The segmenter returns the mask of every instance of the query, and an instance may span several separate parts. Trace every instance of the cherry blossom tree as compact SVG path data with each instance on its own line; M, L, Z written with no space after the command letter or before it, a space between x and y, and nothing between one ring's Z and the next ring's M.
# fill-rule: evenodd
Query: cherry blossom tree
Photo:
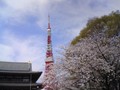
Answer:
M64 53L62 53L63 57L60 59L58 59L62 62L59 62L59 69L56 70L59 72L57 77L58 83L60 89L58 90L119 90L120 86L120 76L119 78L120 72L120 35L109 38L107 38L104 34L104 32L101 32L101 33L89 36L89 38L81 39L78 44L74 45L75 46L70 45L68 48L64 48Z
M89 21L86 27L81 31L79 36L77 36L72 42L72 46L71 44L68 46L63 48L60 55L63 55L59 58L55 60L59 62L57 62L54 69L56 72L56 77L55 81L57 82L57 90L120 90L120 19L120 14L117 10L117 12L114 12L107 16L104 16L100 18L95 18Z

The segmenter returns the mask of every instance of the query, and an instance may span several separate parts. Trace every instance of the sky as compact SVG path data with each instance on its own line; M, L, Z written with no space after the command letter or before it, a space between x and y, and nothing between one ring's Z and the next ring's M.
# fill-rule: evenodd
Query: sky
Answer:
M58 51L61 46L68 45L72 39L78 35L81 29L85 27L88 20L94 17L99 17L103 15L107 15L113 11L120 10L120 0L0 0L0 61L19 62L31 62L34 71L44 71L46 47L47 43L47 32L48 16L49 13L50 17L52 33L52 43L54 58L56 59Z

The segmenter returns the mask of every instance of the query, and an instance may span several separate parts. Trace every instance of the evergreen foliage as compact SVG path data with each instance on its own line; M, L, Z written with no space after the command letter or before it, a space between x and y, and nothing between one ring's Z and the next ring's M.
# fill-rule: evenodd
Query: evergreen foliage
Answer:
M103 32L102 30L104 29L105 30L104 33L105 33L106 37L113 37L114 35L118 35L120 31L120 12L118 10L115 12L113 12L108 15L103 16L99 18L93 18L89 20L88 21L88 22L85 28L83 28L78 36L72 40L71 44L74 45L78 43L81 38L85 38L95 33L101 32L102 31Z

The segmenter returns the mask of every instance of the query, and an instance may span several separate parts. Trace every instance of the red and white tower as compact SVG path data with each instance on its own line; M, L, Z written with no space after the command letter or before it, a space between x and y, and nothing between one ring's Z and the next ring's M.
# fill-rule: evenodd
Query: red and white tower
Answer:
M47 47L46 58L46 62L45 60L46 65L47 65L54 62L53 59L52 47L51 34L50 20L50 16L48 16L48 26L47 30L48 30L47 43Z
M53 84L54 74L53 67L54 63L52 50L52 46L51 33L50 20L50 16L48 16L48 22L47 35L48 33L47 38L47 49L46 54L45 67L45 73L44 77L45 83L45 90L53 90Z

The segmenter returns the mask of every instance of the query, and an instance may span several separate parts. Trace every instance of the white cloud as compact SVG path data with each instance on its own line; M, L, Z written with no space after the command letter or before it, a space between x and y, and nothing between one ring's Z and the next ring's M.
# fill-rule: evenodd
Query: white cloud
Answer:
M19 18L23 17L27 15L35 15L41 17L40 19L43 19L41 18L48 16L45 14L51 13L59 15L64 15L64 16L69 18L67 19L71 19L77 17L78 17L82 18L84 16L88 16L93 17L90 15L93 15L100 12L101 13L106 13L103 11L108 11L112 9L120 9L120 2L119 0L113 1L115 0L91 0L93 1L89 0L75 0L77 1L71 0L18 0L20 1L16 0L3 0L4 4L5 2L5 7L2 7L0 10L1 10L0 15L4 17L9 17L9 18L13 17L16 18L20 17ZM90 4L92 3L98 3L96 7L92 8L91 8ZM96 12L93 11L96 10ZM72 16L74 17L69 17ZM79 16L83 16L81 17ZM22 20L24 20L23 18Z
M99 16L110 13L113 9L114 10L120 9L120 1L118 0L114 1L114 0L80 0L73 1L75 0L3 0L3 1L5 4L5 6L1 8L0 9L0 17L5 19L5 21L12 21L23 22L21 23L25 22L27 16L32 15L36 17L38 17L38 21L35 22L41 26L39 27L44 27L42 26L46 25L47 18L46 18L48 14L49 13L53 15L52 17L57 17L53 19L59 19L57 20L58 22L60 18L61 20L61 22L65 24L67 26L78 23L82 23L81 21L85 20L85 21L90 18L95 16ZM97 5L94 4L98 3L97 4Z
M47 16L49 12L52 16L53 17L51 21L53 21L54 25L52 26L55 27L56 31L53 32L55 32L62 35L55 35L58 37L60 36L60 38L65 38L65 37L69 39L70 38L74 37L79 34L78 33L84 26L88 19L95 16L99 16L110 13L113 10L120 10L120 0L2 0L5 6L1 8L0 6L0 19L1 19L9 23L14 23L19 22L21 23L26 22L26 19L29 15L37 17L38 19L35 24L39 24L41 28L45 26L47 21ZM30 61L27 59L32 59L35 66L39 67L39 64L38 64L34 62L38 62L38 59L41 60L39 59L43 60L45 53L43 55L42 48L46 46L40 44L44 41L42 37L37 41L39 37L34 36L24 40L23 41L15 37L14 35L12 36L9 34L5 34L4 37L8 37L8 36L11 38L5 38L6 42L9 42L6 44L1 44L0 47L4 49L4 52L1 51L0 53L4 53L2 54L5 58L5 51L8 58L9 56L12 62L13 58L15 60L19 60L19 61L23 60ZM96 4L96 1L98 4L93 7L89 5ZM36 45L35 43L40 43ZM61 34L61 33L65 33L66 34ZM67 36L66 33L69 33ZM37 67L32 66L35 68ZM32 47L31 45L32 43Z
M7 45L0 44L0 51L1 49L0 54L0 60L3 61L8 60L10 56L12 56L13 51L11 47Z
M12 21L22 22L22 23L24 22L26 17L29 15L33 15L37 16L37 15L41 17L44 16L45 11L46 13L45 6L49 6L47 4L49 3L45 0L18 0L20 1L16 0L5 0L3 1L5 4L5 6L1 8L0 9L1 10L0 14L1 18L6 20L8 21L9 19L11 23L11 21L14 22Z
M4 3L4 7L0 8L0 18L7 22L7 23L11 22L13 24L17 22L18 23L24 23L26 20L27 16L33 15L32 16L38 17L38 21L36 23L40 25L41 27L44 26L45 22L46 23L45 21L47 20L46 18L48 14L48 13L52 12L48 10L50 10L50 6L51 4L63 1L64 0L50 0L52 1L48 0L3 0L2 2Z
M57 41L56 46L52 48L54 48L54 50L57 50L62 43L65 42L65 44L68 43L67 40L73 38L77 35L78 35L80 30L84 27L88 19L95 16L101 16L105 14L107 14L114 10L120 10L120 0L1 0L4 4L4 6L0 7L0 18L1 22L2 20L8 24L12 24L27 23L27 19L25 19L29 16L32 16L37 17L36 25L37 23L41 28L45 27L47 20L46 16L47 18L48 13L50 14L52 18L51 20L53 25L52 25L55 30L52 32L55 32L55 34L53 38L59 38ZM43 38L44 37L36 36L30 36L29 38L25 38L25 40L18 38L16 36L9 32L5 32L0 38L2 37L4 39L4 43L0 43L0 59L2 59L4 61L8 61L25 62L29 62L27 61L31 60L33 66L33 70L44 70L45 48L47 46L45 45L46 43ZM93 4L96 4L96 1L98 4L93 7Z
M7 32L8 33L4 33L3 37L4 41L4 45L2 42L0 45L0 59L1 57L3 61L10 61L23 62L27 62L31 61L33 65L33 70L43 70L44 68L45 50L44 45L45 47L43 39L36 36L32 36L28 38L24 39L26 40L21 40L15 37L16 36L11 33Z

